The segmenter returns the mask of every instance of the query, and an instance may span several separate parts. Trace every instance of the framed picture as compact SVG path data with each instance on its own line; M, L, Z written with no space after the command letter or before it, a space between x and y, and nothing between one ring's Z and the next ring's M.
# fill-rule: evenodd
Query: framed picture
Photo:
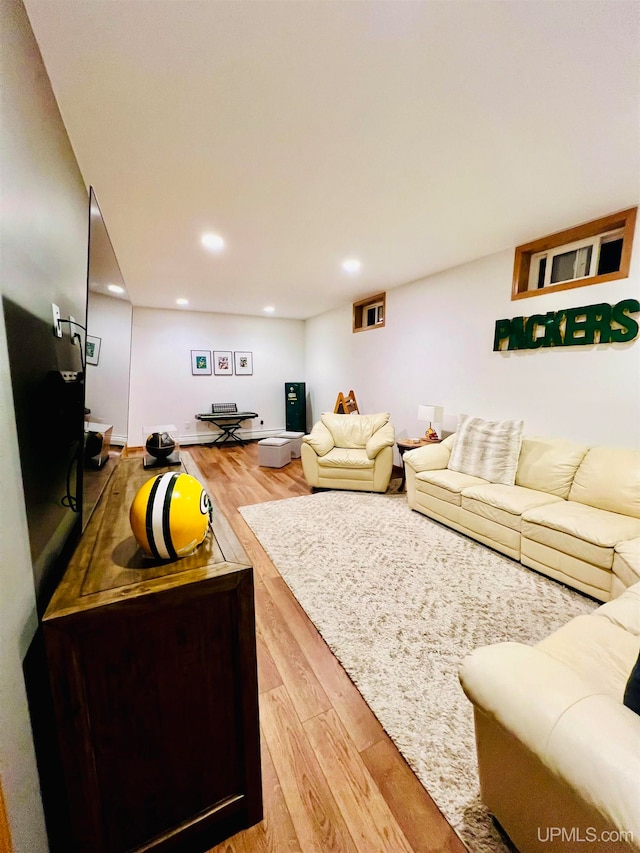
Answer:
M101 338L86 335L86 364L98 365L101 345Z
M232 351L214 351L213 354L214 370L214 374L219 375L233 375Z
M253 361L251 352L234 352L234 366L236 375L252 375L253 371Z
M192 375L211 375L212 371L211 362L211 351L195 350L191 350L191 359Z

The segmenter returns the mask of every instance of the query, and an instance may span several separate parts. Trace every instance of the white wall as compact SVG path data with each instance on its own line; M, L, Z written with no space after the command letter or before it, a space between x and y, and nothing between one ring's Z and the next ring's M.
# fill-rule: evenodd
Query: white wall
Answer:
M386 327L355 334L351 333L351 305L307 321L306 374L312 402L314 421L322 411L332 410L338 391L354 390L362 412L390 411L397 435L414 437L424 433L425 425L417 422L418 404L438 404L445 407L445 429L454 431L460 412L490 419L524 418L526 433L572 438L589 443L636 447L640 444L640 339L633 343L502 352L492 352L495 320L603 302L615 303L625 298L640 298L640 234L636 233L630 278L512 302L510 298L514 250L506 251L387 292Z
M259 437L285 428L284 382L304 380L304 321L142 308L133 307L133 320L128 445L141 446L143 442L143 427L171 423L178 428L181 444L212 439L212 428L194 418L195 413L210 412L213 402L236 402L238 409L258 412L259 418L245 422L240 434L249 437ZM191 350L230 351L249 351L253 353L253 376L209 376L191 375Z
M1 163L2 175L0 250L2 261L1 292L34 315L52 322L51 301L59 304L64 318L71 314L84 323L86 279L88 198L23 6L19 0L0 0L2 41L2 81ZM4 320L0 319L0 472L4 498L0 505L0 772L15 852L42 853L48 849L22 667L37 625L34 588L15 421Z
M132 306L128 301L96 293L89 292L87 334L101 339L98 365L86 364L86 406L91 409L90 420L113 425L112 444L123 444L127 442Z

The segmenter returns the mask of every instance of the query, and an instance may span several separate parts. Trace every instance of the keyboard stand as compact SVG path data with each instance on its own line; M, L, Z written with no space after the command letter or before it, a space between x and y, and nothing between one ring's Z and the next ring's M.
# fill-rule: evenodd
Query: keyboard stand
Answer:
M199 420L215 424L221 430L220 434L209 444L210 448L217 444L224 444L228 439L235 444L242 446L246 445L246 441L240 437L237 433L243 420L259 417L255 412L239 412L237 413L214 413L196 414L195 418Z

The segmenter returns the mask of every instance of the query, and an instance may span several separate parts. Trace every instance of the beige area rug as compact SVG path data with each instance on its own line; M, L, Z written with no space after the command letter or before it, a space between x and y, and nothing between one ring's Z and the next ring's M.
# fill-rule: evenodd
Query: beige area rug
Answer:
M326 491L307 496L242 507L240 511L292 591L384 727L469 850L496 853L507 849L479 797L472 711L456 675L462 658L475 647L506 640L533 644L576 615L591 612L597 603L410 510L405 495Z

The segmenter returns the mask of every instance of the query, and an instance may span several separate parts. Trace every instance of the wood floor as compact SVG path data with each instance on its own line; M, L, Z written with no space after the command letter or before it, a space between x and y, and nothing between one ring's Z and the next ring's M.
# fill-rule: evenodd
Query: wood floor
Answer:
M229 520L253 564L255 577L264 810L264 821L213 848L212 853L344 853L463 852L465 848L393 744L289 590L237 510L238 506L309 494L299 459L282 469L259 468L256 443L240 447L216 447L194 446L187 448L206 479L210 493Z

